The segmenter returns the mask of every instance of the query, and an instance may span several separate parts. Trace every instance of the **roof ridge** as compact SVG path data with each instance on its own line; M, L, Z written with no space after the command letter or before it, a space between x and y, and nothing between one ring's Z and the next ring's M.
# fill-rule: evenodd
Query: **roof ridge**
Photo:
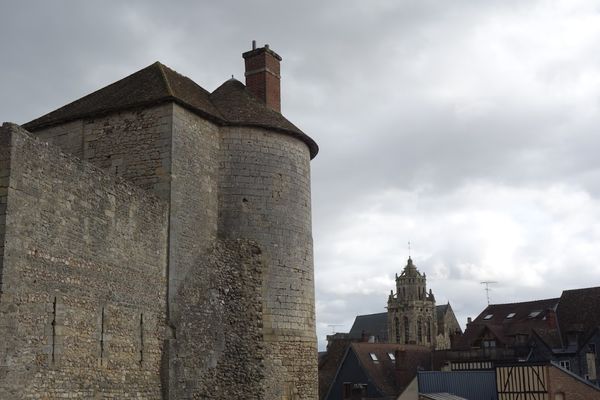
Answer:
M490 304L485 308L496 306L510 305L519 304L532 303L546 301L556 301L560 300L560 297L555 297L557 298L552 298L533 300L517 302L503 303Z
M153 64L157 65L164 83L167 90L167 92L170 96L175 97L169 81L166 75L166 73L164 69L164 65L158 61L157 61Z

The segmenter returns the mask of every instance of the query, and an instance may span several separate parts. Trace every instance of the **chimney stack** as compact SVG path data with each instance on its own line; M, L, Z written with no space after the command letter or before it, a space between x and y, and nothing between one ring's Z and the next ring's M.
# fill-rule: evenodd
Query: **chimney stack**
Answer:
M245 61L245 75L247 88L258 98L266 104L266 106L278 112L281 112L280 77L280 62L282 59L279 55L269 48L268 44L261 48L256 48L256 42L252 41L252 50L242 54Z

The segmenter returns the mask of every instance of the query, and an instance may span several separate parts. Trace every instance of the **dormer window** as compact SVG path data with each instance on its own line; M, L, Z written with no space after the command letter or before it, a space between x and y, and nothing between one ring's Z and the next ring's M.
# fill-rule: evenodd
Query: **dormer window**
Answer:
M506 319L511 319L517 314L513 312L509 313L506 317Z
M488 314L482 319L486 320L490 320L493 316L493 314Z

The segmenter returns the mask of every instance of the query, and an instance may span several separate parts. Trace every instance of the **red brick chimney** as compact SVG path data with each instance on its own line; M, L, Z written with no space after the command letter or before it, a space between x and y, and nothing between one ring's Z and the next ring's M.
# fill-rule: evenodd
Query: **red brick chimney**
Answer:
M254 95L265 103L270 108L281 113L280 84L280 62L282 59L279 55L270 49L268 44L261 48L256 48L256 41L252 41L252 50L242 54L245 61L245 68L246 86Z

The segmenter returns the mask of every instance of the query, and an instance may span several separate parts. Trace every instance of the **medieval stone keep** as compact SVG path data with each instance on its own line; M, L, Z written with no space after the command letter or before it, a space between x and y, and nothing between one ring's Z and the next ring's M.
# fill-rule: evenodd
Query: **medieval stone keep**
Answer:
M22 126L6 123L0 129L0 366L0 399L44 398L117 399L317 399L317 348L315 330L310 185L310 161L319 151L315 142L280 114L280 57L267 46L244 53L247 86L232 78L211 93L159 62Z

